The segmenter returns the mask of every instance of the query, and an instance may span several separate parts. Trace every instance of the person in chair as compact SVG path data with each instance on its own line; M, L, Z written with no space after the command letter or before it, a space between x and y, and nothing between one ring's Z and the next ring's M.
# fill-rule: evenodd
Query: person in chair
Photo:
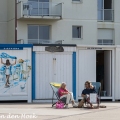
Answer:
M60 99L61 99L65 97L66 97L66 106L64 107L68 108L68 105L71 100L73 107L77 107L76 103L75 102L73 97L73 93L68 91L66 88L66 83L62 83L60 89L59 88L58 93L60 97Z
M85 88L82 92L81 96L83 97L84 101L85 101L90 104L91 108L93 108L93 104L91 103L90 102L90 93L97 93L95 88L91 83L90 81L86 81L85 84ZM99 106L99 104L98 99L97 97L97 102Z

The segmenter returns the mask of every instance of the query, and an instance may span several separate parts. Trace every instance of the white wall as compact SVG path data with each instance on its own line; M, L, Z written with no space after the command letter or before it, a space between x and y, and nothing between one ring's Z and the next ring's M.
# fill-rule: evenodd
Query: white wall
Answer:
M15 0L7 0L7 5L8 19L8 27L7 25L8 29L7 28L8 33L7 42L10 43L15 43Z
M116 62L115 67L115 92L114 90L115 98L116 100L120 100L120 47L119 45L116 49L116 53L115 56L116 54L116 59L115 64Z
M7 0L0 0L0 43L6 43L7 41Z
M91 1L87 0L81 0L84 2L76 3L71 1L73 0L51 0L54 2L63 2L63 19L67 19L82 20L96 20L97 18L97 10L96 12L97 8L97 0L89 0Z
M54 2L63 2L63 15L61 20L44 20L40 19L36 20L37 19L29 20L18 20L18 39L22 39L27 40L27 24L50 25L51 27L51 39L56 40L64 40L64 42L62 43L73 44L88 44L92 45L93 43L94 45L98 42L96 41L97 39L97 2L96 0L92 0L88 1L89 0L85 0L81 3L79 3L77 4L72 2L72 0L51 0ZM83 27L82 34L83 32L83 38L79 39L73 39L72 36L72 25L81 26Z
M35 99L47 99L52 97L52 90L49 83L53 82L57 83L66 82L67 86L67 90L68 88L71 92L73 90L72 86L73 82L72 68L73 64L72 62L73 56L72 58L73 51L76 51L76 47L62 47L64 48L64 52L53 52L55 53L47 52L45 50L45 46L33 46L33 51L37 54L35 55L36 57L35 70L36 75L35 84ZM50 92L47 92L48 91Z
M51 27L51 35L50 35L52 40L64 40L63 44L64 43L71 44L88 44L93 45L91 44L96 44L97 40L96 42L97 36L97 26L96 22L92 21L86 21L88 22L82 21L76 21L78 20L72 21L64 20L56 21L52 21L52 20L48 22L47 20L39 20L41 21L35 20L37 21L18 21L18 38L17 38L18 40L21 39L27 40L28 38L28 34L27 25L29 24L46 25L50 25ZM83 28L83 39L72 39L72 25L76 25L84 27Z
M119 7L120 3L120 0L113 0L114 2L114 22L116 23L120 23L120 16L118 14L120 10L120 5Z
M15 35L14 30L15 32L15 0L0 0L0 43L14 43Z
M113 7L114 11L114 22L99 22L98 24L98 28L111 29L115 30L114 31L114 36L113 40L115 41L115 45L120 45L120 31L119 33L120 29L120 17L119 13L120 9L119 4L120 6L120 0L113 0L114 6L113 4L114 8Z
M35 88L35 99L50 99L52 96L52 90L49 83L53 82L58 83L66 82L67 86L67 90L68 88L71 92L72 90L72 52L70 53L51 53L45 52L40 53L40 51L38 52L36 52L36 64L35 62L36 69L37 73L36 71Z
M77 98L79 99L81 96L83 88L84 90L84 85L86 81L96 82L96 50L82 50L78 48L77 59L77 68L78 66L77 75L78 76L77 83Z
M60 20L50 20L34 19L30 19L24 20L26 19L18 20L18 39L25 39L23 40L27 41L27 24L49 25L51 26L51 30L50 34L51 38L49 39L58 40L64 40L63 44L64 43L71 44L91 45L97 45L97 37L98 39L97 33L97 29L113 29L113 40L115 40L115 44L118 45L120 44L120 39L119 41L120 35L119 33L120 29L120 17L118 14L120 10L119 3L120 5L120 0L114 0L114 22L97 22L97 0L81 0L84 2L76 3L71 1L73 0L52 0L50 1L55 2L62 3L62 19ZM82 26L82 38L80 39L73 39L72 36L72 25L81 26Z

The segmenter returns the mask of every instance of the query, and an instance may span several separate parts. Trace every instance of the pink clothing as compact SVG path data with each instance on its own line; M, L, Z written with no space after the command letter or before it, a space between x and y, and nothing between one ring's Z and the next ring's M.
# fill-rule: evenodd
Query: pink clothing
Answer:
M58 92L60 97L64 95L61 93L66 92L68 92L66 89L60 88Z

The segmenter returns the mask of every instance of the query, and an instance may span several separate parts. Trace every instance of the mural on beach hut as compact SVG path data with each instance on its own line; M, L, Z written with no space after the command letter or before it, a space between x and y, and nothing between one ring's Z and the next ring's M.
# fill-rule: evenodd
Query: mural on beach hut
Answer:
M29 76L31 70L31 66L30 61L31 60L25 59L20 58L19 54L18 54L15 56L13 56L5 52L1 52L3 53L0 53L0 94L9 93L9 91L16 91L20 93L22 92L26 92L26 84L29 77Z

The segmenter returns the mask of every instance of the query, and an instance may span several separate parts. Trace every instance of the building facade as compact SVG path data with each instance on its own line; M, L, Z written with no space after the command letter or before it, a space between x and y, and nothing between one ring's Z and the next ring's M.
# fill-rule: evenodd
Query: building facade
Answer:
M2 17L0 19L0 31L1 29L0 36L1 40L0 41L2 43L14 43L16 38L17 41L18 39L18 43L53 43L57 41L62 41L63 44L68 44L91 45L119 45L120 43L119 39L120 37L119 30L120 32L120 17L118 14L120 10L119 6L120 2L119 0L90 0L92 1L84 0L30 0L1 0L0 3L0 7L1 11L0 13ZM15 12L17 12L17 18L15 19ZM16 28L17 32L15 35L15 29ZM15 9L15 4L16 6L17 9ZM16 26L15 26L15 22L16 20Z
M0 20L0 43L14 43L15 41L15 0L0 0L0 17L1 15Z
M21 39L26 43L41 43L41 40L43 43L55 41L62 40L63 44L71 44L90 45L119 45L120 43L119 39L120 37L119 30L120 32L120 16L116 14L118 14L120 10L119 6L120 2L119 0L89 0L91 1L85 0L33 0L24 0L23 2L19 1L17 4L17 11L18 15L17 24L18 24L17 29L17 40L21 40Z
M120 34L119 35L120 27L120 17L118 14L120 10L119 3L120 5L120 0L15 0L0 0L0 9L4 12L0 12L1 16L0 21L0 43L14 43L17 39L17 43L21 43L23 44L30 43L38 45L33 47L32 56L34 61L33 66L34 71L32 79L33 83L32 87L33 91L33 100L42 99L50 99L52 94L52 90L50 94L46 94L46 87L49 88L49 92L51 89L48 83L53 82L60 82L65 81L68 85L69 89L74 92L74 96L76 99L81 99L81 92L84 87L84 82L88 80L95 82L101 82L102 95L102 99L107 99L116 100L120 99L119 90L120 92L119 83L120 83L119 76L119 71L120 67L119 63L120 57L120 40L119 42ZM57 52L53 53L45 51L45 44L53 44L61 43L65 51L61 53Z

